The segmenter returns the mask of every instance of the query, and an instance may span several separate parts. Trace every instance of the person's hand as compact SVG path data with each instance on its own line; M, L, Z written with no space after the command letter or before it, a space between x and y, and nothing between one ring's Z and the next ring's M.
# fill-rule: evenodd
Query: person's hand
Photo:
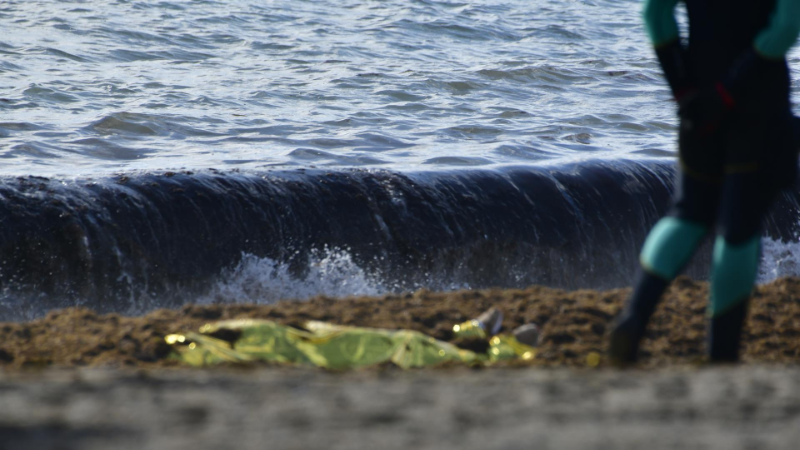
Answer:
M681 126L685 131L695 133L700 136L707 136L712 134L717 130L727 114L735 107L735 101L725 87L720 82L715 85L702 89L689 92L677 99L679 107L678 114L681 120Z
M685 92L676 92L675 96L679 106L678 114L681 120L681 127L686 131L695 133L699 136L706 136L714 133L719 127L729 112L739 106L736 99L741 97L745 92L758 88L760 74L776 65L781 64L780 60L769 60L760 55L754 48L748 48L736 59L722 79L711 86Z

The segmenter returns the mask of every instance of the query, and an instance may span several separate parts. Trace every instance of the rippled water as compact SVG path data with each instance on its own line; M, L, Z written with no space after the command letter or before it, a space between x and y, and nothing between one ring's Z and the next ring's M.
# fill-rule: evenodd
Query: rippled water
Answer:
M24 1L0 3L0 136L0 174L97 174L117 171L208 167L260 169L275 166L379 166L398 170L537 163L587 157L606 158L670 155L673 149L674 119L668 96L646 40L639 15L640 3L633 0L520 0L459 2L408 0L354 1L243 0L211 1Z

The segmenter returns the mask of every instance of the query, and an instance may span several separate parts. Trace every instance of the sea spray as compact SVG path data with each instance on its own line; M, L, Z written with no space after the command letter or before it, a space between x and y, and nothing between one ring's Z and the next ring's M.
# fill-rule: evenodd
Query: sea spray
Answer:
M389 291L378 280L354 263L352 257L347 251L335 249L326 249L312 252L308 267L301 276L294 272L288 264L264 257L260 257L250 254L243 254L241 260L235 267L223 271L207 293L198 297L198 303L272 303L285 299L306 299L319 295L335 297L370 295L379 295Z
M800 276L800 242L776 240L768 237L762 238L762 253L757 282L760 283L766 283L778 278L790 276Z

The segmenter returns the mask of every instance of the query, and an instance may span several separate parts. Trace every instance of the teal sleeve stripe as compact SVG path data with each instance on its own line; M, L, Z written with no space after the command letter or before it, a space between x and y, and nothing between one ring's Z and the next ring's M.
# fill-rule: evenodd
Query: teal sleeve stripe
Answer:
M640 260L643 269L666 280L671 280L675 278L687 263L708 231L707 227L696 223L672 217L665 217L658 222L651 231L646 240L641 253Z
M653 45L657 47L675 40L679 35L678 25L674 15L674 10L679 0L645 0L643 11L643 16L645 23L646 29Z
M761 238L757 236L741 244L735 245L729 244L723 237L718 236L716 240L713 255L710 289L709 316L714 317L724 313L748 298L755 284L759 263L760 244Z
M777 59L784 57L789 50L796 42L800 33L800 0L778 0L768 27L759 33L754 44L757 51L764 57Z

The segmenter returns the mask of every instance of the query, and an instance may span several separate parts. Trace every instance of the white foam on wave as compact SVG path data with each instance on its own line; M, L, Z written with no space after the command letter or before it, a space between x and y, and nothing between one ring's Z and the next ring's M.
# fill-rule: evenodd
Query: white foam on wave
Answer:
M263 258L244 253L240 262L232 269L224 273L207 294L198 299L198 303L253 303L266 304L285 299L303 300L319 295L338 297L385 294L388 290L355 263L347 251L335 249L327 249L313 253L302 276L294 274L289 265L269 258Z
M757 282L760 283L766 283L781 277L794 276L800 276L800 242L786 242L766 237L762 239L762 255Z
M194 301L198 303L252 303L267 304L286 299L304 300L319 295L338 298L352 296L378 296L394 290L376 275L367 272L356 264L349 252L339 249L324 249L313 253L302 275L297 275L288 264L244 253L239 263L233 268L224 272L206 294ZM780 277L800 276L800 242L786 242L765 237L762 241L762 254L757 283L767 283ZM429 286L417 286L445 290L470 288L466 285L441 286L440 282Z
M192 302L200 304L223 303L245 303L268 304L283 300L304 300L320 295L336 298L352 296L378 296L407 289L392 284L378 274L374 274L358 266L348 251L339 249L325 249L312 253L302 271L287 263L243 253L240 262L232 268L222 272L208 290L200 296L182 297L175 299L178 303ZM790 276L800 276L800 242L786 242L763 237L762 242L762 256L757 280L759 284L767 283L778 278ZM43 316L49 309L38 306L47 298L38 293L22 294L6 287L0 294L0 320L12 321L29 320ZM470 283L464 281L468 274L460 273L445 275L435 270L413 285L412 289L425 288L440 291L471 289ZM128 315L140 315L164 305L159 297L152 296L143 289L129 299L129 308L123 311ZM71 304L93 307L91 303L79 299ZM72 306L58 303L57 307Z

